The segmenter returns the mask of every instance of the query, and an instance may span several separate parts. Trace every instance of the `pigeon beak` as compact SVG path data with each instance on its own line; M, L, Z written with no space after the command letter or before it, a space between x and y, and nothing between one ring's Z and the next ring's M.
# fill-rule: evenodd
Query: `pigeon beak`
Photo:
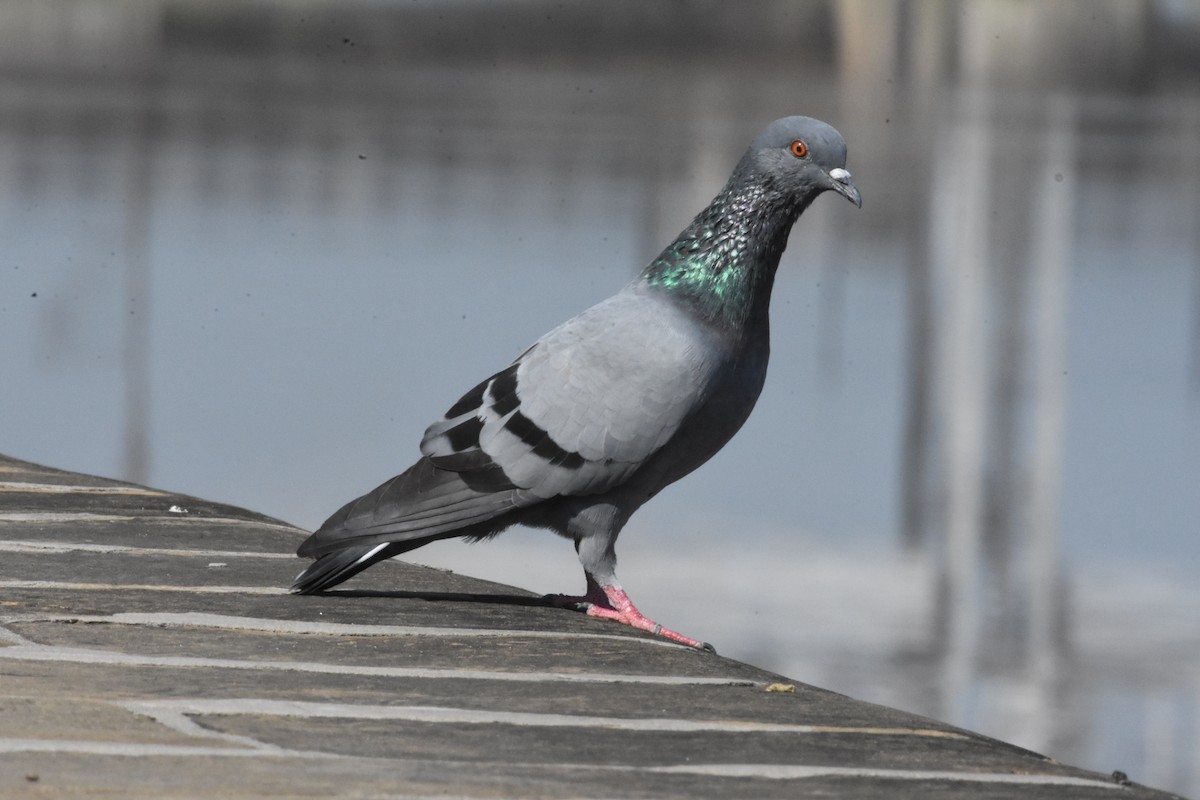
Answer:
M841 168L834 168L827 173L833 182L832 188L845 197L859 208L861 208L862 204L860 192L853 184L850 173L846 170Z

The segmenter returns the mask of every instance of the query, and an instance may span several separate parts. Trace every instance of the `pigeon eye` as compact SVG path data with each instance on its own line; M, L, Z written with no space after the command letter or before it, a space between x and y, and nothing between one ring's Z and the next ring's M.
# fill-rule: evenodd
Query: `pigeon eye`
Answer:
M790 146L790 150L793 155L798 158L803 158L807 156L809 151L808 146L801 140L797 139L792 142Z

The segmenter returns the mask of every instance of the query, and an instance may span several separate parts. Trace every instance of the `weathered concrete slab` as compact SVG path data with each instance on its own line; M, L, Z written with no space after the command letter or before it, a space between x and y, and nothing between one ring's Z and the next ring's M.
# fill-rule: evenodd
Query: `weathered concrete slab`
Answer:
M403 563L384 564L355 579L346 590L319 597L291 597L284 589L303 563L291 555L306 532L243 509L0 458L0 796L59 797L463 796L470 797L950 797L1167 798L937 722L811 687L735 662L547 605L518 589Z

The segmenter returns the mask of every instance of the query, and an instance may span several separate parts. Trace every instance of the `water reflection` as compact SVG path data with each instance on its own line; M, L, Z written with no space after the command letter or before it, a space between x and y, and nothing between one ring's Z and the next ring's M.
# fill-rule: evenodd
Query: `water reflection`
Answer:
M796 229L776 287L773 373L754 419L720 458L640 512L622 542L623 576L650 613L744 658L832 688L940 716L1076 762L1195 794L1200 790L1200 598L1189 576L1200 566L1200 203L1199 5L1180 2L763 2L685 15L636 3L563 9L534 3L326 4L87 3L8 4L1 33L0 196L6 250L0 304L4 452L71 468L120 475L245 504L307 525L412 459L419 431L469 384L561 319L615 290L708 200L761 122L797 111L831 120L847 135L864 212L818 203ZM485 549L447 545L421 557L544 591L570 590L580 578L568 545L516 532Z

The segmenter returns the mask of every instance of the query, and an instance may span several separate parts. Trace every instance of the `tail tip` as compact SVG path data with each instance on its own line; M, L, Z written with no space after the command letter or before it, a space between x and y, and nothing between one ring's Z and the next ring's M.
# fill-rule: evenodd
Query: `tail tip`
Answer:
M304 584L303 579L307 571L307 569L297 575L292 581L288 589L289 594L300 595L308 593L308 589Z

